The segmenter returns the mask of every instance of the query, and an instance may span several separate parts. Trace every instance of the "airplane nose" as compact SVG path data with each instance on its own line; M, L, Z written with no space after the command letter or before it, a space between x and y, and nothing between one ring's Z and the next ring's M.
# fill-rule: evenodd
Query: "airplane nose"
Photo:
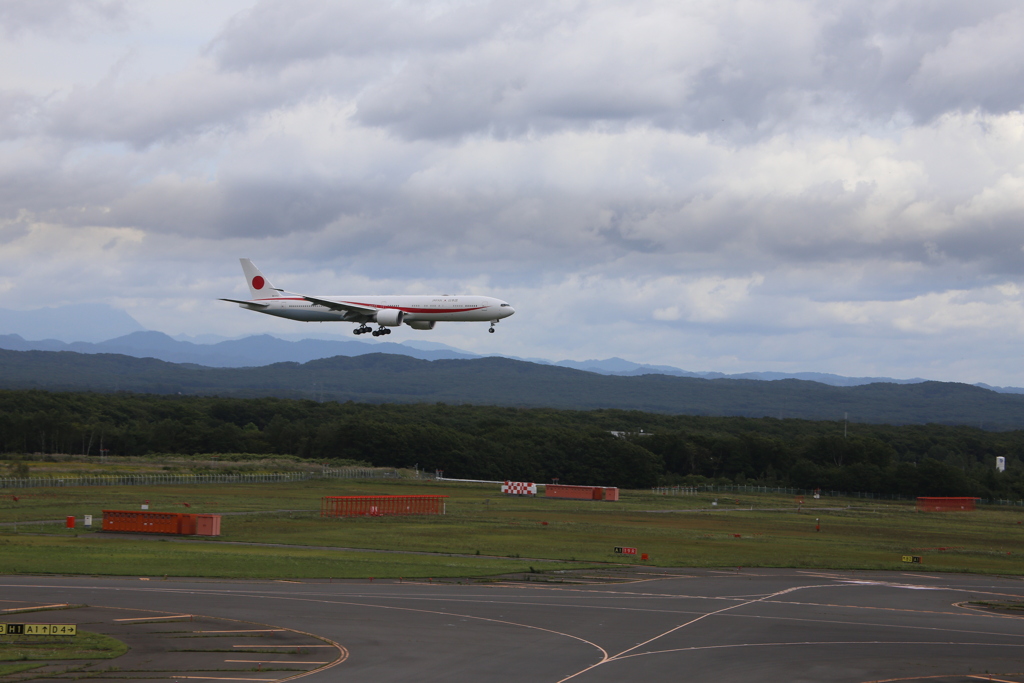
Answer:
M506 311L506 317L513 315L515 311L514 307L510 306L509 306L505 309Z

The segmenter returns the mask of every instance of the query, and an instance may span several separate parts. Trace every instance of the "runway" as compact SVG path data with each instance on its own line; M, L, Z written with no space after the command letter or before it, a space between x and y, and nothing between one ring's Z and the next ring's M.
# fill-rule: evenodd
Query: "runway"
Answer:
M239 620L311 634L337 644L346 657L327 670L296 675L304 681L529 681L595 683L616 681L817 682L918 681L962 683L984 680L1024 683L1024 618L959 606L971 600L1024 600L1024 580L970 575L779 570L648 570L627 574L582 572L559 575L566 583L507 582L479 583L201 581L80 577L0 577L0 598L10 602L67 603ZM250 674L233 680L285 680L280 676Z

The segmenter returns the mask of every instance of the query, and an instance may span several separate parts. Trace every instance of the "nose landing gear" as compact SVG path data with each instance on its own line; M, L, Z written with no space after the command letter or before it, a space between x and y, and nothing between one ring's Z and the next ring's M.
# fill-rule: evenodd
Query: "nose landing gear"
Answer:
M495 331L495 325L498 321L494 320L496 321L491 321L489 330L489 333L494 333Z

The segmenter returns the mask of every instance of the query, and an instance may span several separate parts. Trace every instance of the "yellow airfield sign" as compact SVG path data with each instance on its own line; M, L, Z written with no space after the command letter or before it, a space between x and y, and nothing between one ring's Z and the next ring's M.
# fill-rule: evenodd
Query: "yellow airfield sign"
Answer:
M0 635L38 635L61 636L73 636L77 635L77 625L71 624L0 624Z

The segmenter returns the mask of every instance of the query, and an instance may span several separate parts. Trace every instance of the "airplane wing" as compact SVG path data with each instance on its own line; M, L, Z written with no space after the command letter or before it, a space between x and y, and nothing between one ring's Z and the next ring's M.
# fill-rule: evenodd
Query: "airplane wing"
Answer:
M376 313L377 309L369 307L360 306L346 303L342 303L314 297L306 296L302 296L303 299L312 303L320 305L336 311L344 311L351 312L363 315L372 315Z
M265 308L269 306L269 304L261 303L257 302L228 299L223 298L219 300L236 303L247 306L259 308Z

